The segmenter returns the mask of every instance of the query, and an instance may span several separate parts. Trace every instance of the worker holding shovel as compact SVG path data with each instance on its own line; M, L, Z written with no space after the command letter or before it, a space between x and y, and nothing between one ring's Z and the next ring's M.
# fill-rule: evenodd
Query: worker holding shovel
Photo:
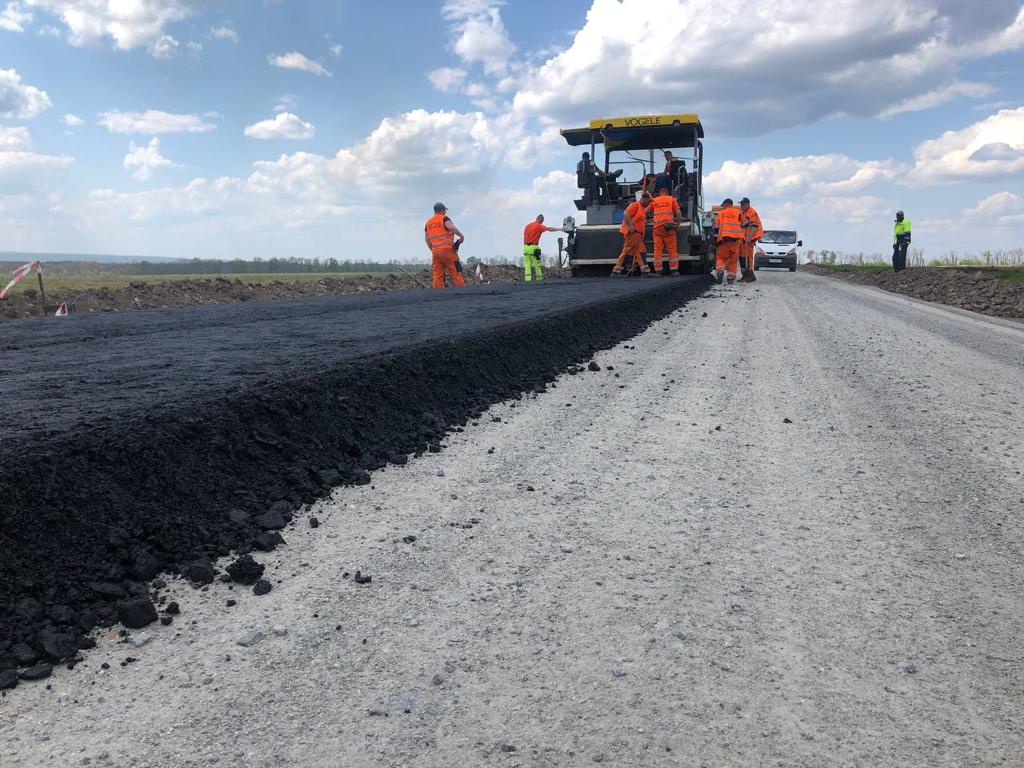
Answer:
M629 272L638 267L641 273L650 273L650 269L644 261L645 248L644 239L646 224L647 210L651 202L651 195L645 190L639 200L632 203L625 209L619 231L624 237L622 250L612 271L613 275L622 275L626 257L633 257Z
M742 277L739 282L744 283L754 282L756 278L754 271L754 252L756 243L763 235L763 228L759 214L750 204L749 198L745 197L740 200L740 222L743 229L744 235L740 257Z

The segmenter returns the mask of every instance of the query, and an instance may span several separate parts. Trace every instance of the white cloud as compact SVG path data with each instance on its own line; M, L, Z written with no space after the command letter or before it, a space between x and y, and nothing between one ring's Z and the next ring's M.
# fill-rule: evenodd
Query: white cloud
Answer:
M456 55L467 64L480 63L488 74L505 75L510 58L516 53L516 48L509 39L500 14L501 0L449 0L442 6L442 16L451 23L456 38L452 48Z
M112 133L129 134L203 133L214 130L216 126L204 120L202 116L191 114L177 114L154 110L148 110L144 112L122 112L117 110L100 113L98 122Z
M880 117L889 117L901 113L921 111L942 105L960 97L977 98L985 98L994 92L994 87L985 83L966 81L955 81L947 86L925 93L907 98L902 101L887 108L880 113Z
M117 49L126 50L146 46L156 55L167 51L167 44L154 46L165 34L165 26L188 17L205 4L205 0L24 0L28 5L36 7L60 18L68 29L70 42L74 45L96 45L105 38L112 38Z
M959 81L960 65L997 45L1006 50L1019 47L1022 40L1006 33L1021 21L1019 0L998 0L972 4L943 0L820 0L814 3L785 0L747 4L741 12L724 0L594 0L583 25L568 48L528 74L514 99L515 112L566 126L604 115L689 111L699 112L712 135L753 135L838 115L872 117L893 110L918 109L956 96L980 94L981 86Z
M52 103L47 93L33 86L22 83L21 78L14 69L4 70L0 68L0 117L27 119L33 118L51 107Z
M24 25L31 22L33 18L33 14L26 10L23 3L16 0L7 3L5 7L0 13L0 30L5 30L13 32L24 32Z
M1010 110L1003 110L963 129L947 131L938 138L923 142L914 149L916 162L908 178L916 184L943 183L971 180L981 180L1013 176L1024 172L1024 107Z
M23 193L36 188L52 173L65 167L75 161L70 157L39 154L23 150L4 151L0 150L0 196Z
M275 113L285 112L294 110L297 106L299 102L299 97L293 94L284 94L278 98L273 108Z
M156 137L152 137L148 145L136 146L133 141L130 145L129 150L123 161L123 166L135 180L145 181L151 178L156 170L167 167L176 167L172 161L160 154L160 140Z
M385 119L364 139L331 155L299 152L252 164L251 173L245 178L196 179L182 187L123 194L99 189L82 203L69 205L66 212L75 217L80 227L95 230L119 221L193 220L197 217L238 217L233 224L248 231L279 227L305 227L331 220L362 206L383 205L398 190L412 203L387 217L410 220L410 243L414 248L430 206L441 190L459 190L450 200L469 202L493 187L494 173L507 162L504 150L533 140L521 134L518 123L492 120L480 113L414 111ZM228 226L228 219L218 218L214 226Z
M85 120L72 113L67 113L63 119L64 124L70 128L75 128L80 127L85 124Z
M154 58L166 60L172 57L179 46L178 40L169 35L163 35L150 44L148 49L150 53Z
M576 175L560 170L554 170L542 176L535 177L528 187L516 189L495 189L468 202L464 208L465 213L483 219L493 216L495 211L502 211L502 221L509 218L526 222L541 213L545 214L548 226L560 226L563 218L568 215L572 215L582 222L580 215L575 209L573 202L580 194L576 184Z
M268 57L268 62L272 65L276 67L293 70L304 71L319 76L333 77L332 73L326 69L323 65L318 62L309 59L301 53L293 51L285 54L273 54Z
M963 211L964 224L979 226L1017 226L1024 223L1024 198L1014 193L1004 191L989 196L979 201L977 205Z
M215 39L229 41L233 43L237 43L239 39L236 31L228 24L223 24L210 30L211 36Z
M704 182L705 188L714 201L727 196L737 199L742 196L759 197L781 197L797 195L832 195L859 191L873 184L895 182L906 172L906 165L895 161L861 161L840 154L763 158L747 162L725 161L720 169L707 175Z
M244 135L251 138L268 140L273 139L285 139L304 140L312 138L315 134L315 129L313 125L302 120L291 112L280 112L273 118L264 120L248 126L244 130Z
M0 125L0 151L5 151L19 149L28 149L31 145L31 140L27 128L22 126L6 126Z
M434 87L438 90L444 92L451 92L457 89L465 80L467 76L466 70L460 68L442 67L429 72L427 76Z

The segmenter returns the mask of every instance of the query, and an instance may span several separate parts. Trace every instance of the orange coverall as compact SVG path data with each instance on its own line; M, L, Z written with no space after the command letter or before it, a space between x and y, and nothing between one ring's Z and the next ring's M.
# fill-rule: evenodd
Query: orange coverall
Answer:
M621 272L627 256L632 256L632 264L639 267L643 273L649 272L650 268L644 262L643 255L645 250L644 239L647 211L641 202L637 201L630 204L624 211L624 222L626 218L631 219L635 228L631 233L624 223L620 226L619 231L624 237L623 247L614 268L614 272Z
M444 276L447 271L454 286L461 287L465 285L465 281L461 273L456 267L458 260L458 255L454 248L454 233L447 229L446 223L450 219L443 213L437 213L426 222L425 230L431 246L432 260L432 284L434 288L445 288Z
M732 206L718 211L716 218L718 233L716 252L716 270L724 270L729 278L735 278L739 272L739 258L742 246L743 230L740 221L740 212L738 208Z
M670 270L678 270L677 236L675 228L666 228L666 224L674 223L676 211L681 217L681 210L677 201L664 188L661 193L650 202L653 210L653 249L654 269L659 272L662 268L662 252L667 250Z
M756 243L763 235L762 223L758 213L753 207L749 205L745 213L740 207L740 222L745 234L744 240L741 247L741 258L746 269L753 270L755 265L754 254Z

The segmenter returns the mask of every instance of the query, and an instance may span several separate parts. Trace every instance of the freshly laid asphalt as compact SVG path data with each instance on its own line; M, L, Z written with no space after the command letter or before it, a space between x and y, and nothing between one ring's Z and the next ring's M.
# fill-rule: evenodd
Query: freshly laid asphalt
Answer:
M149 599L162 608L160 593L150 585L157 572L177 573L203 584L214 578L213 561L228 554L265 550L281 542L276 532L296 511L339 486L370 483L370 472L438 447L446 432L474 418L493 403L543 388L564 370L641 331L705 290L704 278L569 281L438 291L417 291L8 322L0 346L0 390L7 427L0 438L0 682L12 668L33 669L36 663L66 662L91 645L88 631L134 614L156 620Z
M306 377L365 359L370 360L436 341L460 339L520 322L543 323L558 322L558 315L574 309L666 289L668 283L693 285L693 278L564 280L453 290L411 291L147 311L5 322L0 335L0 398L7 429L1 441L41 431L68 430L91 422L107 420L126 410L146 409L298 377Z

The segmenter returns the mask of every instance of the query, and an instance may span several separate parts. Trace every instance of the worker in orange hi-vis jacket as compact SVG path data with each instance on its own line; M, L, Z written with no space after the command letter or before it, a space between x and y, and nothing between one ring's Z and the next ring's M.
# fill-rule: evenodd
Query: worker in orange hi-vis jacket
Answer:
M456 247L464 241L464 236L447 215L447 208L442 202L434 203L434 214L425 224L425 242L432 255L432 283L434 288L445 288L445 273L447 272L454 286L463 287L465 283ZM458 243L454 240L457 235Z
M716 215L717 240L715 278L720 285L727 276L729 284L733 283L738 275L739 269L739 260L744 234L740 218L740 210L734 206L732 199L726 197Z
M651 201L651 195L645 190L639 200L632 203L625 209L619 231L624 237L623 248L612 271L616 275L622 274L625 260L628 256L632 257L631 271L633 266L637 266L643 274L649 273L650 269L644 261L644 236L646 224L647 210Z
M759 214L750 204L749 198L745 197L740 200L740 222L744 232L744 238L741 248L740 261L742 277L740 283L754 282L757 278L754 273L755 261L754 253L757 242L764 234L761 220Z
M662 187L659 194L652 199L651 206L653 213L653 256L655 272L660 275L662 267L662 252L667 251L670 271L675 275L679 274L676 231L682 219L681 209L676 199L672 196L667 188Z

